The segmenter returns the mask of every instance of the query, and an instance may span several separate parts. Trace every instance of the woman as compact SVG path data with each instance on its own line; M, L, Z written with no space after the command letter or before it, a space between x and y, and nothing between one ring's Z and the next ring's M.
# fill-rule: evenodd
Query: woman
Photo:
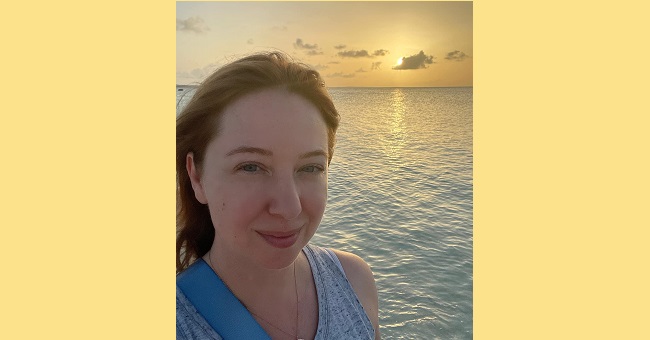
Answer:
M254 336L276 339L379 339L377 291L372 273L368 265L358 256L342 251L326 249L308 244L321 221L327 198L327 172L332 157L339 116L318 73L280 53L276 52L249 56L222 67L204 81L177 120L178 231L177 240L177 324L177 339L193 339L250 338Z

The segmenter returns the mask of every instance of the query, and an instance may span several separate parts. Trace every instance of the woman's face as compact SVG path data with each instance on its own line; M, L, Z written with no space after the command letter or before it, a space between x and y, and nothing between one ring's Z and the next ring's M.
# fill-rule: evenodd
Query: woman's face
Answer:
M212 250L215 259L273 269L283 268L291 264L301 250L313 236L321 220L327 200L327 176L328 144L327 127L317 108L301 96L279 89L271 89L247 95L234 102L223 111L217 136L208 146L202 168L197 172L193 164L192 156L188 154L188 167L196 197L200 202L208 205L215 232Z

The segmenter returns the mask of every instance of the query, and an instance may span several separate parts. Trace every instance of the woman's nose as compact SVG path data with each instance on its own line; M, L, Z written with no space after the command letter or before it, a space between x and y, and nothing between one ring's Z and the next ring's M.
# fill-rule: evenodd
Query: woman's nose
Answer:
M297 217L302 212L302 208L300 200L300 194L294 178L291 176L277 177L271 189L272 191L270 194L271 199L269 207L269 213L273 215L281 217L286 220L290 220Z

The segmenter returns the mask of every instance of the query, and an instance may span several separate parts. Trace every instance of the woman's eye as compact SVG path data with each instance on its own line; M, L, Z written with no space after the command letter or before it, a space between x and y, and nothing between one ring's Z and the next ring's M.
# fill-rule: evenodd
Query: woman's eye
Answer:
M259 170L259 166L255 164L245 164L239 167L241 168L238 169L248 172L255 172Z
M313 172L322 172L323 170L323 168L319 166L313 165L308 165L310 166L306 166L301 169L304 172L312 173Z

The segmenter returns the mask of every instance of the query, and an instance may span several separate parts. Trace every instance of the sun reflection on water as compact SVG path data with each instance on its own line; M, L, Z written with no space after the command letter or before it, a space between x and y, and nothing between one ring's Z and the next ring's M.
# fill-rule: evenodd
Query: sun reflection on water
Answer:
M387 157L392 167L398 167L401 163L402 155L406 142L407 136L407 132L404 119L406 112L405 99L405 95L402 89L394 89L391 94L390 105L391 109L385 118L388 124L389 131L386 132L386 135L381 138L383 150Z

